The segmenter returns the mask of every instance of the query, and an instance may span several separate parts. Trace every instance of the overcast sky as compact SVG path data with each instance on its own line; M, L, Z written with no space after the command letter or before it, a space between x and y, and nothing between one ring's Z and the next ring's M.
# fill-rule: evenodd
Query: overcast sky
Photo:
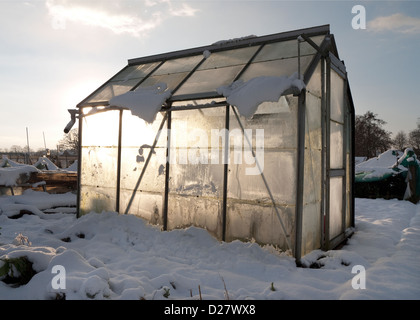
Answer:
M105 1L39 0L32 1L0 0L0 148L9 148L13 145L26 146L26 127L29 132L29 144L32 149L44 148L44 134L47 148L54 149L64 134L63 130L70 118L67 109L71 109L128 63L128 59L208 45L218 41L251 35L259 36L320 25L329 24L332 32L335 36L340 57L345 62L357 114L363 114L369 110L388 123L384 128L394 134L401 130L407 133L416 128L416 122L420 115L420 93L418 75L420 68L420 1L298 1L196 0L192 1L172 0L109 0ZM354 5L363 5L366 13L366 29L353 29L352 22L362 23L360 12L351 13Z

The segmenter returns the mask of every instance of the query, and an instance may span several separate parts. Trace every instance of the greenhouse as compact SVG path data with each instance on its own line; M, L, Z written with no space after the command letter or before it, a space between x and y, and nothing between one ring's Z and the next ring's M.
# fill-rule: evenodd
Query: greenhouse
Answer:
M218 42L211 45L128 60L128 64L70 111L71 119L65 132L78 120L80 141L78 177L78 216L93 212L111 211L136 215L166 230L193 226L204 228L221 241L243 240L272 245L291 254L298 259L315 249L333 249L351 234L354 224L353 181L354 172L353 153L354 110L345 65L339 58L335 41L327 25L263 36L250 36Z

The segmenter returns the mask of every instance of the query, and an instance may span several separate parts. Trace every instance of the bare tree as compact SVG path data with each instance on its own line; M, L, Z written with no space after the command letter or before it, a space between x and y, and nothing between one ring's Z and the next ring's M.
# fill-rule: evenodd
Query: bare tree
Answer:
M403 131L399 131L396 135L394 139L392 141L394 147L399 150L404 151L404 150L407 146L408 141L407 136Z
M384 152L390 148L392 144L391 133L381 128L387 123L383 120L378 118L377 115L370 111L368 111L363 115L356 115L355 128L355 156L364 156L370 158L377 156L380 153Z
M73 128L69 133L65 134L63 138L59 141L60 149L67 150L72 150L77 152L79 148L79 141L78 130L77 128Z
M10 148L10 152L19 153L21 153L26 152L23 147L16 145L12 145Z
M409 135L408 140L410 144L414 150L417 155L420 153L420 123L418 123L418 125L417 129L415 129L409 132Z

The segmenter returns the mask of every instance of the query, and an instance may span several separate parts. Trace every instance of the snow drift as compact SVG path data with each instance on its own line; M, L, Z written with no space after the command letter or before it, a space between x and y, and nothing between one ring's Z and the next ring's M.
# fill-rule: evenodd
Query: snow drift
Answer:
M114 212L90 213L78 219L72 214L60 212L40 215L24 215L18 219L10 219L4 211L0 211L0 259L26 257L31 263L35 273L28 283L15 287L0 280L0 299L69 299L100 300L105 299L194 300L202 299L226 299L226 291L232 300L259 299L418 299L420 292L420 207L407 201L389 200L356 199L356 232L341 250L322 251L317 250L304 257L303 261L308 268L297 268L293 258L268 246L262 247L255 243L236 241L228 243L218 241L205 230L193 227L165 232L132 215L120 215ZM76 199L74 194L54 195L29 190L20 196L0 196L0 208L5 208L9 205L31 205L39 209L63 204L75 205ZM352 287L355 266L363 266L366 271L366 289L356 289ZM63 266L65 270L65 289L55 285L54 266Z

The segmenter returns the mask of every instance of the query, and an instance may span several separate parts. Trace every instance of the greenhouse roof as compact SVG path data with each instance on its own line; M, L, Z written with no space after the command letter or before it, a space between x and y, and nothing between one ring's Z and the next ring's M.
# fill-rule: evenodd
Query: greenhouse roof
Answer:
M211 45L139 58L128 60L128 64L115 75L81 102L77 107L112 106L119 100L114 97L122 97L128 93L134 94L141 93L143 98L147 97L146 92L152 93L158 100L159 108L171 105L175 102L202 99L213 99L222 98L226 101L224 91L236 81L245 82L257 78L265 77L289 79L292 83L295 77L301 79L306 83L310 76L315 64L326 49L332 50L337 57L333 36L329 33L329 25L320 26L275 34L261 37L253 36L217 42Z

